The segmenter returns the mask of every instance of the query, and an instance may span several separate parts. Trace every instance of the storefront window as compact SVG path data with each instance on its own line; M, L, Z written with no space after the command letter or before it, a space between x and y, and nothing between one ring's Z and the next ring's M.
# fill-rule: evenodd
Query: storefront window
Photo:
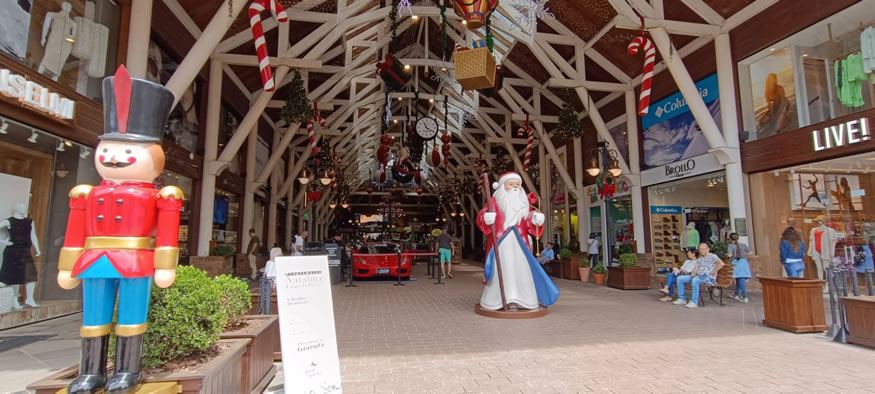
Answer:
M93 150L9 119L1 118L0 135L0 198L0 240L12 242L12 246L0 241L0 282L20 292L13 295L11 291L3 297L14 296L22 307L28 307L52 300L76 300L79 293L60 289L56 282L59 251L64 241L67 218L69 213L69 191L78 184L99 184L101 180L93 165ZM33 249L20 243L30 241L28 228L32 228L37 239ZM37 249L41 255L36 256Z
M762 275L781 276L784 268L779 264L781 233L788 227L795 227L809 251L814 250L818 253L804 253L805 277L818 279L824 262L837 261L861 273L873 268L872 253L875 248L875 173L871 172L875 164L875 152L862 155L853 156L767 172L757 173L750 176L754 232L758 253L764 263ZM827 245L815 233L828 227L835 232L835 243ZM812 254L828 257L816 262Z
M190 152L196 152L199 126L199 113L200 93L197 89L197 82L190 85L183 93L178 104L173 110L165 127L165 139L169 139ZM178 63L154 42L150 42L146 79L165 85L178 67Z
M216 189L213 218L213 232L211 249L220 246L226 246L236 250L238 232L237 234L239 216L240 200L238 196L220 189Z
M177 186L183 191L184 195L183 207L180 217L179 246L181 258L187 258L189 251L189 228L192 220L191 216L193 179L165 170L154 182L155 187L158 189L168 186Z
M113 0L73 0L69 1L57 0L11 0L0 3L0 24L3 28L0 38L0 52L91 99L100 101L102 94L102 79L115 71L121 13L121 7Z
M872 108L875 95L875 61L865 60L867 53L870 59L875 57L875 12L871 1L863 1L840 12L744 60L739 63L739 78L745 135L743 140L750 141L851 114Z

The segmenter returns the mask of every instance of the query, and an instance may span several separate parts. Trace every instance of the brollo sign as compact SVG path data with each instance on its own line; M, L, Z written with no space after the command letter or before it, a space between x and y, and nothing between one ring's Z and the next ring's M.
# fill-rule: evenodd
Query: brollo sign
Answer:
M641 176L642 186L648 186L662 183L674 180L681 179L713 172L725 169L711 153L707 153L684 160L642 171Z
M871 139L869 128L869 123L867 118L861 118L857 120L853 120L835 125L812 131L814 150L819 151L867 141Z
M24 105L57 118L66 120L73 119L75 112L75 101L65 98L34 82L26 79L25 76L13 73L7 69L0 69L0 94L7 97L16 99Z

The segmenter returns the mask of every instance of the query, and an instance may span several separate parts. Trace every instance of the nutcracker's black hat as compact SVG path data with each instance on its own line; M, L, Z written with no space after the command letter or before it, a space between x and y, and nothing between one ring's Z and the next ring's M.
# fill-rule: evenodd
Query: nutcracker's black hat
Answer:
M115 75L104 79L103 84L104 114L105 134L99 138L105 140L161 143L163 132L174 102L174 96L170 90L159 84L136 78L131 78L124 66L120 66Z

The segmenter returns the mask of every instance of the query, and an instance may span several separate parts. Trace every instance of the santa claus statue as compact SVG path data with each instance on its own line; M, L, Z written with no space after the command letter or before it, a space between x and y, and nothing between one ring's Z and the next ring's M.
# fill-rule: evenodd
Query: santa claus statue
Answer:
M495 191L488 203L478 214L477 223L488 239L488 252L485 269L485 287L480 302L480 307L486 310L495 311L505 309L510 312L525 310L535 310L542 306L549 306L558 299L559 290L540 266L531 251L531 236L541 236L545 219L544 213L530 210L530 199L537 199L534 195L528 197L522 187L520 174L509 172L502 175L498 181L492 185ZM498 264L496 264L496 253L498 253Z

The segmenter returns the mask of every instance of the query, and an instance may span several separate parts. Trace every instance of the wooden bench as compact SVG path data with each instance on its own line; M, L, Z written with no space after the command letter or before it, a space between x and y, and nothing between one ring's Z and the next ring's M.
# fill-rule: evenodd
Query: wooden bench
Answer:
M718 272L716 280L716 285L712 286L708 285L701 285L700 290L699 304L703 306L705 305L704 301L704 297L702 297L702 288L708 292L711 302L719 304L721 306L726 306L724 299L724 291L735 283L733 276L734 264L730 263L726 263ZM686 291L691 292L691 287L689 283L684 286ZM719 303L715 298L715 292L719 290Z

